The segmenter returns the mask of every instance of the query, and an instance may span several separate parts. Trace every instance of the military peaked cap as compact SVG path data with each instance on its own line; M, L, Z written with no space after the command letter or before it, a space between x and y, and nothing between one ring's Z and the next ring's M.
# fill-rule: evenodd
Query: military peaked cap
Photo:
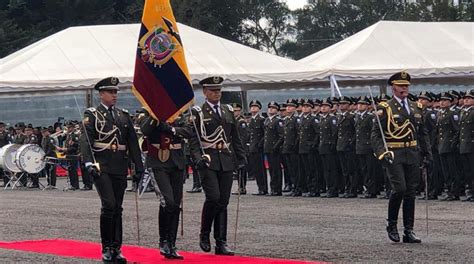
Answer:
M286 102L286 106L292 106L297 107L298 103L298 100L296 99L288 99Z
M116 77L107 77L109 78L105 78L98 82L94 87L94 89L99 91L104 90L119 90L118 83L119 85L119 79Z
M249 103L249 107L256 106L260 108L260 109L262 108L262 104L257 100L253 100Z
M267 106L269 108L274 108L278 110L280 110L280 106L277 102L273 101L270 101Z
M396 73L389 78L388 83L390 85L410 85L411 77L406 71L404 71Z
M223 81L224 81L223 77L217 76L211 76L213 77L208 77L200 81L199 84L204 87L202 88L215 89L221 89Z

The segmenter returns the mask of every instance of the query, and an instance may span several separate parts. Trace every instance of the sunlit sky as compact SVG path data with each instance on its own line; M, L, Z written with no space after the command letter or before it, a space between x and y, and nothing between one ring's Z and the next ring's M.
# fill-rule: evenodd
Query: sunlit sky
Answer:
M286 0L287 3L289 8L293 10L299 8L303 7L307 2L307 0Z

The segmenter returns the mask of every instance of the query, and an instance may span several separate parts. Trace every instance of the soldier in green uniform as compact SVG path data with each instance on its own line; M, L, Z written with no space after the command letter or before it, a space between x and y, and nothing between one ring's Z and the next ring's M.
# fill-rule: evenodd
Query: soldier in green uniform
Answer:
M257 100L252 100L249 104L251 116L248 126L249 130L249 177L257 179L258 192L253 195L268 195L268 184L266 172L264 165L263 142L264 144L264 121L265 119L261 116L260 111L262 107L261 103Z
M165 122L161 122L151 116L148 111L144 110L139 116L138 121L141 130L146 137L145 142L147 151L146 162L147 167L152 168L159 190L162 196L160 197L159 220L159 231L160 239L159 241L160 253L169 259L184 259L176 250L176 240L179 223L180 206L182 198L185 164L184 152L182 147L185 139L193 137L193 129L179 119L170 125ZM199 147L191 147L190 150L199 151Z
M298 141L299 144L298 149L299 157L301 162L300 173L301 174L299 184L300 188L303 192L302 197L319 197L320 195L319 191L320 187L319 187L315 163L314 162L315 158L314 157L315 153L313 149L317 148L319 137L319 120L314 117L311 112L314 105L313 101L310 99L304 99L302 103L302 111L301 122L299 126Z
M248 124L245 118L242 114L242 105L237 103L232 104L234 117L235 117L238 123L238 130L245 152L248 161L249 151L249 137L250 137ZM247 193L246 186L247 181L249 172L249 166L248 164L242 168L238 172L238 179L239 187L237 192L231 193L235 195L241 194L244 195Z
M395 242L399 242L400 238L397 229L398 216L400 207L403 201L403 222L404 228L403 243L421 243L421 240L414 233L415 205L416 189L418 188L420 171L419 166L420 151L425 163L432 160L428 136L424 124L421 105L407 100L411 76L406 72L400 72L393 75L389 78L388 83L392 88L393 98L385 102L380 103L377 112L378 117L374 123L371 135L372 146L377 157L382 160L392 187L388 207L387 231L389 239ZM383 138L387 141L385 145Z
M437 136L437 111L431 107L433 103L434 98L426 91L422 91L418 97L418 102L422 105L423 109L423 114L425 122L425 126L430 139L430 145L433 157L433 162L430 166L426 168L427 172L428 192L425 196L420 198L421 199L437 200L437 197L442 194L444 181L442 176L438 151Z
M469 201L474 202L473 191L474 193L474 90L470 89L464 96L464 107L461 111L460 119L459 140L459 147L461 156L461 160L464 166L464 179L466 183L467 187L467 198L463 201Z
M25 129L25 139L23 143L24 144L34 144L38 145L40 144L39 139L33 132L33 127L30 123ZM29 188L39 188L39 175L37 174L28 174L28 178L32 179L32 184ZM27 181L27 178L24 177L21 179L25 181L23 181L23 185L26 185Z
M339 193L336 180L338 176L337 159L336 155L337 133L337 118L330 112L333 107L332 101L328 98L321 101L321 114L319 126L320 126L319 141L319 153L321 157L323 168L323 173L326 184L327 190L326 198L337 198Z
M279 118L277 114L280 108L279 104L274 101L270 101L267 106L268 117L264 120L264 144L263 149L268 161L270 178L271 196L282 196L282 182L281 159L281 146L283 142L283 121Z
M450 201L459 200L462 185L461 183L462 175L459 175L456 166L456 161L455 161L458 150L459 142L459 115L456 109L451 108L451 104L454 99L450 93L445 92L440 95L440 104L441 110L438 117L437 124L438 129L437 138L442 171L445 178L445 182L448 187L448 195L440 199L444 201Z
M369 98L363 97L357 101L357 106L358 110L355 115L355 122L356 140L355 149L359 164L359 169L360 173L364 178L364 185L366 190L362 198L376 198L378 191L376 183L376 165L377 161L373 154L370 137L374 118L373 114L368 108L371 103Z
M212 226L214 223L214 237L216 241L215 253L218 255L234 255L234 252L227 246L227 207L229 202L233 179L233 172L242 168L247 163L245 154L237 127L237 122L233 114L233 108L229 105L221 105L220 100L222 95L221 91L223 79L222 77L210 77L200 81L207 101L200 107L194 106L192 110L192 115L193 121L197 128L197 137L193 137L190 142L200 140L201 144L196 143L191 146L202 145L204 153L198 156L194 150L194 158L198 168L202 186L205 194L205 200L202 211L200 237L200 246L203 251L207 252L211 251L210 236Z
M68 178L69 176L71 186L70 186L69 190L75 190L79 189L79 182L77 170L78 168L78 162L80 159L79 153L80 155L79 136L75 130L76 123L73 121L66 121L65 125L67 128L65 144L62 150L64 153L67 160L68 168Z
M44 126L41 130L42 136L41 146L45 153L45 157L57 158L56 157L56 151L55 140L50 136L50 132L48 128ZM55 187L56 185L56 164L52 163L46 163L45 169L48 186L49 187Z
M122 206L125 190L127 186L127 177L130 158L135 165L135 177L139 178L144 171L141 154L135 129L128 111L116 108L119 80L115 77L109 77L98 82L94 88L99 91L100 104L96 107L86 109L83 121L84 131L81 136L81 149L82 159L89 174L94 179L94 183L101 201L100 230L102 249L102 260L107 263L127 263L126 258L121 254L122 236Z
M302 195L301 191L296 188L297 180L299 176L298 162L298 135L297 137L298 129L298 122L299 118L296 109L298 105L298 101L295 99L288 99L286 103L286 110L288 114L284 120L283 133L283 138L282 151L283 161L285 165L285 178L288 175L292 191L286 196L300 196Z
M357 170L356 169L356 161L355 150L356 136L354 115L350 111L351 99L346 96L342 96L339 101L339 106L340 112L337 119L337 140L336 149L339 160L343 178L345 192L342 198L357 198L357 191L359 183Z
M11 141L15 144L19 144L23 145L26 138L24 130L25 130L25 124L22 122L15 124L15 135L13 136Z

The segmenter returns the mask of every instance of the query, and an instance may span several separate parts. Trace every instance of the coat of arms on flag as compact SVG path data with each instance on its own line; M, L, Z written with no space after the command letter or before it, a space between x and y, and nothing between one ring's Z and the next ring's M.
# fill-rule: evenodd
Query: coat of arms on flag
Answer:
M172 22L167 19L163 17L163 21L165 25L161 24L161 25L155 27L143 36L139 41L139 46L142 51L142 59L147 62L152 63L156 66L160 66L166 63L170 59L171 59L174 53L178 51L181 47L180 38L178 33L174 31Z
M138 41L135 63L135 69L132 90L144 108L155 118L159 120L171 122L191 105L194 99L191 80L186 64L184 50L176 23L169 0L146 0L142 18L142 23Z

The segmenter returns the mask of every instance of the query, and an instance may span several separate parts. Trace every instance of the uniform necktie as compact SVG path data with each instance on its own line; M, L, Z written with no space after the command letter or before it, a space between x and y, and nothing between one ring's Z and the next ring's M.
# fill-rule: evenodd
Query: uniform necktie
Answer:
M220 118L221 116L219 110L219 105L214 105L213 107L216 113Z
M114 114L113 107L109 107L109 109L108 109L110 114L113 120L114 118Z
M405 100L401 100L401 104L406 113L410 114L410 112L408 108L406 107Z

